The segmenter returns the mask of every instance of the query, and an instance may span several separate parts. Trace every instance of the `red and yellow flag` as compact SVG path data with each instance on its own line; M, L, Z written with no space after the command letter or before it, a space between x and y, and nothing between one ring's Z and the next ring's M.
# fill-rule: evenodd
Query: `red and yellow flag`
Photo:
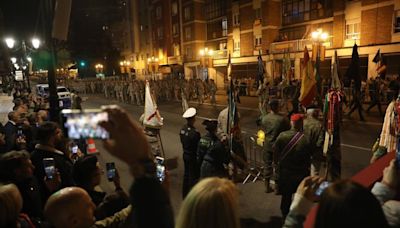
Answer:
M304 54L304 58L302 64L302 77L300 95L299 99L300 103L304 106L308 106L311 104L317 93L316 80L313 73L313 67L312 62L309 55L307 47L305 47Z

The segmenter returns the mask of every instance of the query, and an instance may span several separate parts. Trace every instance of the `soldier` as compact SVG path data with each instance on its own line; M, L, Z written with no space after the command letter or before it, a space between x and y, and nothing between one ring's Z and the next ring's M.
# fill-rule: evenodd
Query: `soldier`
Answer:
M274 148L274 161L277 165L278 169L278 179L277 181L280 195L282 195L280 208L284 219L289 212L289 211L292 200L292 195L295 193L298 186L304 178L310 175L311 153L310 155L311 147L308 139L303 132L303 114L293 114L291 117L291 129L280 133L273 146Z
M258 95L259 105L259 109L261 114L265 114L267 109L268 100L269 96L269 82L266 82L262 84L260 83L259 87L256 93L257 97Z
M372 109L375 105L376 107L377 105L380 116L382 116L383 115L381 105L381 92L382 94L381 85L383 84L380 77L378 76L371 82L369 91L370 93L371 102L369 106L366 111L368 114L371 108Z
M265 192L270 193L272 190L270 184L270 180L273 176L273 165L272 167L273 159L273 145L276 139L280 133L289 129L290 127L288 121L283 116L279 114L279 101L274 99L275 100L270 100L269 105L271 110L269 114L264 114L261 118L261 126L265 134L265 139L263 147L264 172Z
M181 90L180 85L180 83L177 79L173 85L174 93L174 97L176 101L179 101L179 94Z
M196 183L199 177L199 170L197 164L197 149L200 138L200 133L195 129L194 125L196 118L196 108L190 108L181 116L186 119L187 122L180 131L180 139L182 144L183 150L184 169L184 173L182 193L184 199L190 190Z
M202 82L199 78L196 84L197 85L198 99L199 104L203 104L204 102L204 87Z
M209 84L209 88L210 96L211 104L214 105L216 104L216 99L215 97L217 88L213 79L211 79Z
M304 121L304 132L305 136L307 136L312 147L311 152L312 159L311 162L311 176L318 176L320 169L323 156L324 131L322 124L318 119L319 115L319 110L315 107L309 107L307 110L307 117Z
M230 158L230 154L226 147L219 139L216 134L218 120L204 120L202 124L206 126L207 134L200 139L197 151L197 161L200 166L200 178L211 177L228 177L228 173L225 167L229 164Z

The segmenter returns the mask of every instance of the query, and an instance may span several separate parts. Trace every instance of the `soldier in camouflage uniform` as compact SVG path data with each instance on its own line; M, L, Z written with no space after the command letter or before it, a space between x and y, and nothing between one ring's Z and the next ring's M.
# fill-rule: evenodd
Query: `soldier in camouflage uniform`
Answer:
M215 97L217 89L216 85L213 79L211 79L209 83L209 87L210 99L211 104L215 105L216 103L216 99Z
M267 106L269 97L269 83L267 82L264 83L259 85L259 87L256 93L257 97L258 95L259 105L258 104L259 108L261 114L265 114L267 110Z
M265 134L265 139L263 147L264 172L265 190L267 193L272 191L272 188L270 186L270 180L273 176L274 172L273 167L273 146L278 135L282 132L290 129L288 121L285 117L279 114L279 100L270 100L269 105L271 110L270 113L262 115L261 120L261 126Z
M291 129L280 133L273 146L274 150L274 160L278 168L278 179L277 181L280 195L282 195L280 208L284 219L289 212L289 211L293 195L296 191L298 186L304 178L310 175L311 151L312 147L307 136L304 135L303 130L303 114L293 114L291 117Z
M311 152L312 159L311 162L311 176L318 176L323 158L324 131L323 127L321 123L318 119L319 114L319 110L315 107L309 107L307 110L307 117L304 121L304 133L308 138L312 147Z

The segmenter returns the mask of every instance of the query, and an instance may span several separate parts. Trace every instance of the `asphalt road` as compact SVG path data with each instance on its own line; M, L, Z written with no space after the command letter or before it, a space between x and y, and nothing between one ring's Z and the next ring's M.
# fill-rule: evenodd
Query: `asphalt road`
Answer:
M381 119L373 112L367 118L367 122L358 122L355 116L354 119L344 119L341 131L342 149L342 177L347 179L368 165L371 154L370 149L379 135L381 126ZM258 182L245 184L238 183L237 185L240 191L240 214L243 219L243 227L278 227L280 220L280 209L279 211L280 197L270 193L264 193L263 183L259 180ZM161 135L167 158L177 158L178 162L178 168L170 171L171 183L171 198L176 216L182 201L181 194L183 167L183 162L181 157L182 151L178 133L185 122L181 117L182 111L181 105L178 101L159 104L159 108L161 115L164 119L164 125L161 131ZM259 114L257 109L256 98L242 98L242 103L239 107L239 111L241 115L241 128L244 131L253 135L256 131L255 121ZM143 112L144 107L119 103L114 100L108 100L101 96L96 96L90 95L83 104L83 108L97 108L102 105L111 104L118 104L124 108L137 120ZM122 186L127 190L132 182L132 178L129 173L128 168L121 162L110 156L108 152L103 149L101 142L95 142L100 153L98 157L105 169L105 162L115 161L120 174ZM218 114L224 108L223 101L227 99L220 96L219 102L221 105L213 106L206 104L200 105L193 103L189 103L198 109L198 117L217 118ZM104 176L101 186L104 191L108 192L114 190L112 185ZM199 119L195 124L196 128L202 133L205 131Z

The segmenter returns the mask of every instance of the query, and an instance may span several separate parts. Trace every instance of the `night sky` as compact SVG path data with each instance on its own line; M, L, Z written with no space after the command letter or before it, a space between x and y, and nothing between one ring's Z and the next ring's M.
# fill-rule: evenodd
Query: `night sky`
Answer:
M38 20L39 4L39 0L0 0L0 8L3 14L4 24L5 28L4 29L5 33L1 36L12 36L18 39L27 39L33 36L37 30L36 25Z

